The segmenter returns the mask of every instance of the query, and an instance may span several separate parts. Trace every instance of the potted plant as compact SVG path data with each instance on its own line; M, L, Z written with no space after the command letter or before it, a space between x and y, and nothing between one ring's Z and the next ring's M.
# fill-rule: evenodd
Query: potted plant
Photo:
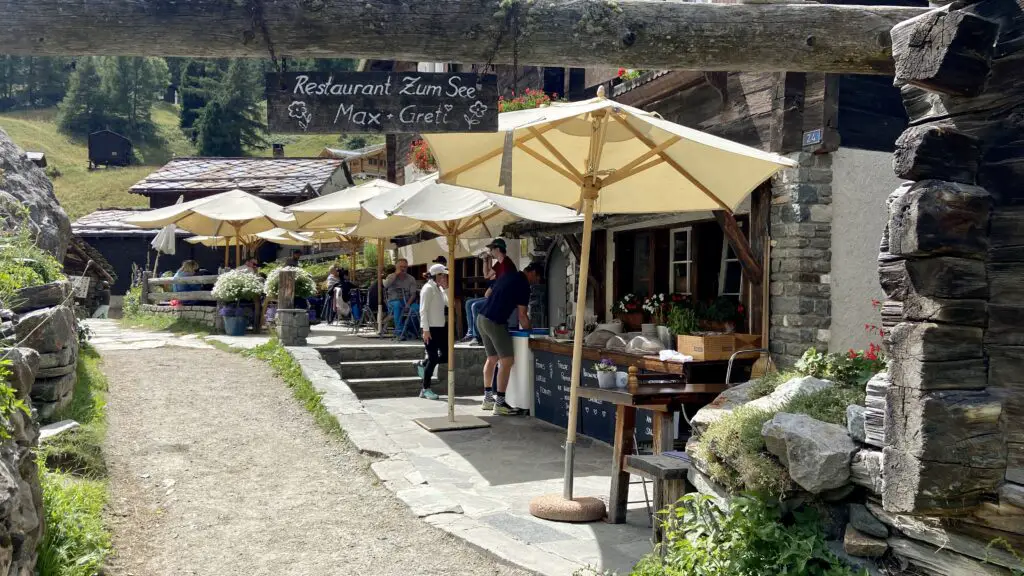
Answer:
M616 376L617 366L609 359L602 359L599 363L595 364L595 368L599 387L605 389L615 388L616 384Z
M657 337L663 344L667 348L671 347L671 333L665 325L666 315L670 306L669 299L664 293L657 293L645 298L643 305L643 309L650 319L651 323L642 325L642 331L646 336L653 337Z
M245 311L240 305L241 301L252 301L263 293L263 283L258 276L246 270L232 270L219 276L211 292L216 299L225 303L218 312L224 319L225 332L229 335L236 336L244 335L247 320L245 315Z
M289 267L287 266L278 268L270 272L264 285L264 290L268 297L276 299L278 295L279 285L279 275L282 270L295 272L295 298L308 298L316 294L316 283L310 273L303 269L298 267ZM282 309L292 308L295 305L291 303L283 303L278 302L277 308Z
M635 294L631 293L627 293L614 303L613 312L623 323L623 328L625 332L634 331L640 328L643 321L643 317L642 304L640 298Z
M735 332L737 327L743 324L745 308L730 296L721 296L703 307L700 314L702 327L710 331L729 333Z

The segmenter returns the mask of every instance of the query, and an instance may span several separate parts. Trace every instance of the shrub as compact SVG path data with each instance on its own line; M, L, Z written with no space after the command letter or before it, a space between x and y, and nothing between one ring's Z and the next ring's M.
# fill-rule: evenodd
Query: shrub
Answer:
M748 399L754 400L768 395L775 391L781 385L794 378L798 378L804 375L794 371L787 371L783 372L771 372L763 376L755 381L748 390Z
M761 434L762 426L778 412L745 407L740 407L709 426L697 443L697 457L707 463L711 477L731 491L736 492L746 489L779 496L791 486L788 472L775 458L766 452L766 444Z
M852 576L857 574L828 550L817 513L810 507L796 511L791 518L784 517L778 505L753 496L738 496L732 499L728 508L721 508L709 496L690 494L680 499L680 505L667 513L661 513L665 518L666 542L639 562L632 571L632 576L774 576L782 574L795 574L807 576Z
M847 354L831 353L822 353L813 348L809 348L796 363L795 368L802 374L830 380L840 385L859 386L864 386L871 377L886 368L886 360L882 357L880 348L872 342L867 352L863 351L857 352L851 349Z
M8 308L16 304L17 291L23 288L40 285L64 278L62 266L52 254L36 246L32 230L37 228L30 219L27 209L21 206L5 206L3 210L14 213L7 218L6 225L13 229L0 232L0 306Z
M126 293L123 299L122 308L123 316L127 317L138 315L141 311L141 286L137 285L133 285Z
M782 411L790 413L805 414L817 420L846 426L846 409L850 404L863 405L865 400L865 391L861 388L842 386L837 385L832 387L814 392L799 394L793 397Z
M276 298L278 294L279 278L279 273L283 270L292 271L296 272L295 281L295 296L299 298L307 298L316 294L316 285L311 274L302 268L292 267L282 267L274 270L269 274L264 285L265 293L272 298Z
M219 300L232 302L252 300L263 293L263 281L255 274L246 270L232 270L219 276L211 292L213 296Z

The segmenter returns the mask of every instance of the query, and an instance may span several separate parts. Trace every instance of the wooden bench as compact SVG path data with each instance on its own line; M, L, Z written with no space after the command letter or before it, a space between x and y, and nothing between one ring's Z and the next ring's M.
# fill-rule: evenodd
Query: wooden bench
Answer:
M625 471L652 480L654 485L652 508L656 514L662 510L671 509L683 495L695 491L686 478L691 464L688 460L659 454L660 455L631 455L626 457ZM656 518L652 521L653 541L659 543L663 542L664 534L661 522Z

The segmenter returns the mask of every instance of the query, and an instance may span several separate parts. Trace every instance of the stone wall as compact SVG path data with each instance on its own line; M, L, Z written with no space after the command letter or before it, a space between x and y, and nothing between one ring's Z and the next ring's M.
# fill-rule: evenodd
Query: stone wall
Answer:
M830 275L831 269L832 173L832 155L799 152L788 156L800 163L798 167L781 171L773 181L770 226L772 241L770 277L770 327L769 340L772 353L781 365L792 364L810 346L827 349L830 337L831 297Z
M27 158L22 150L12 142L4 131L0 128L0 228L18 228L30 226L40 247L53 253L59 261L63 261L71 236L70 220L54 195L52 184L43 171ZM27 210L30 222L25 221L24 215L19 211L23 208Z
M147 304L143 304L140 309L145 313L171 316L175 318L184 319L198 322L207 325L212 328L216 327L218 315L217 307L213 306L189 306L185 305L176 307Z
M66 280L23 289L14 300L17 304L12 311L17 315L13 318L12 335L21 346L35 350L39 356L38 370L32 390L31 399L38 418L43 421L51 419L56 412L70 403L77 378L76 371L78 348L77 322L73 307L73 302L69 300L71 287Z
M37 559L37 547L44 531L44 517L42 493L35 453L39 436L39 427L36 420L21 412L15 412L10 419L12 438L0 443L0 537L0 574L15 576L33 575ZM11 362L12 375L9 381L19 398L28 404L33 393L37 374L40 369L40 354L30 348L0 349Z

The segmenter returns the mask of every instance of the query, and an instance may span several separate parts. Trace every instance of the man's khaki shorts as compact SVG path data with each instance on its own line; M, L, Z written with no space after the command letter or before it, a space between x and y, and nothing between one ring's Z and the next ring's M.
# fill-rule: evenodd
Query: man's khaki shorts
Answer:
M481 314L477 318L477 327L482 342L488 357L510 358L514 356L513 344L511 336L506 325L496 323Z

